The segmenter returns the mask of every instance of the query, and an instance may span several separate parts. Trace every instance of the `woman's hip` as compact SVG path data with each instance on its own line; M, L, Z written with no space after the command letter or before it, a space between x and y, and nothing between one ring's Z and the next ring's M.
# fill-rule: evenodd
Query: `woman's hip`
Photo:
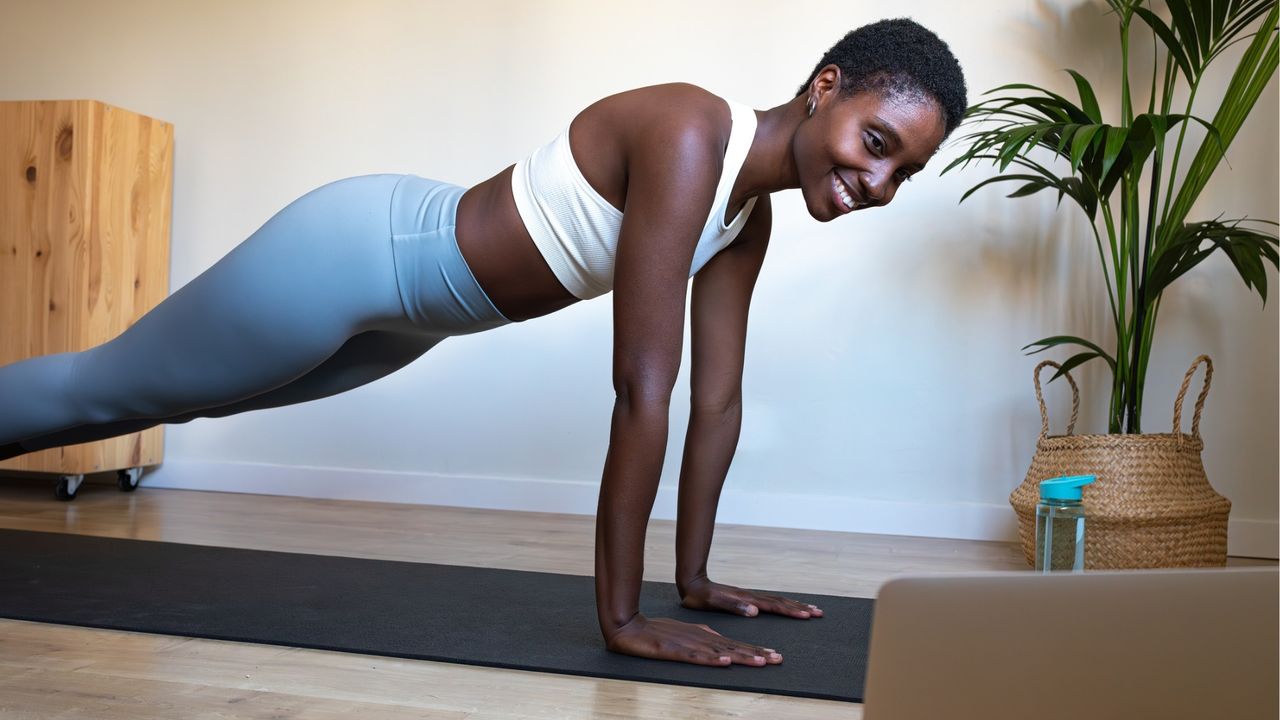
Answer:
M458 185L407 174L396 180L390 199L390 235L398 286L406 315L419 330L444 335L468 334L494 328L511 322L495 307L478 283L459 250L455 232L457 206L466 189Z

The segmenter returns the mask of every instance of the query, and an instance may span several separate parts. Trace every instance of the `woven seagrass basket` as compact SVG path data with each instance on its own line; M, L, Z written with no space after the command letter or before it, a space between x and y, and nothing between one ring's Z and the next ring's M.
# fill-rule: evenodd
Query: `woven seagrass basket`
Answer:
M1203 446L1198 426L1213 374L1211 358L1202 354L1190 365L1174 404L1172 433L1073 435L1079 408L1079 392L1073 377L1064 372L1073 393L1073 409L1065 436L1048 435L1048 418L1040 383L1040 372L1045 366L1062 367L1053 361L1044 361L1034 369L1033 378L1043 426L1027 476L1008 498L1019 519L1019 536L1026 561L1033 566L1035 537L1034 518L1041 480L1068 475L1096 474L1096 481L1082 489L1086 519L1085 568L1096 569L1176 567L1225 565L1227 548L1227 523L1231 502L1214 491L1206 477L1201 458ZM1204 384L1196 403L1191 435L1181 433L1182 404L1194 373L1202 360L1206 366Z

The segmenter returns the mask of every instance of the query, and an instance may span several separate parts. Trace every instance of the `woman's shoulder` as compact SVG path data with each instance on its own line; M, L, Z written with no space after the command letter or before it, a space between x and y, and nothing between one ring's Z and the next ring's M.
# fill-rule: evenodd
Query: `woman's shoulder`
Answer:
M615 208L624 209L638 158L649 164L669 162L674 152L682 162L695 162L694 158L706 158L707 162L698 165L699 170L710 174L706 181L714 186L719 174L714 158L723 158L730 136L732 117L726 102L702 88L688 83L670 83L632 89L602 98L581 111L570 124L568 138L572 158L582 176L597 193Z
M628 97L642 102L673 103L702 108L722 106L724 101L721 97L698 85L686 82L671 82L640 87L621 92L611 97Z
M704 135L713 141L727 142L732 122L732 113L725 99L699 86L684 82L674 82L636 88L605 97L583 110L583 115L592 114L613 125L623 134L638 137L668 136L673 133L681 134L693 132Z

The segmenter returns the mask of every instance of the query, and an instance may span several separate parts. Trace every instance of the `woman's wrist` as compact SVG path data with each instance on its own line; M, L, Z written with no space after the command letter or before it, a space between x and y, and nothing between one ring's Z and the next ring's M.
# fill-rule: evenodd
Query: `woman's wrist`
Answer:
M677 572L676 585L679 594L683 596L698 586L706 582L710 582L705 570L686 578L682 578Z
M608 644L622 629L631 625L639 623L643 623L646 618L638 610L626 618L626 620L621 622L607 619L602 619L601 624L602 635Z

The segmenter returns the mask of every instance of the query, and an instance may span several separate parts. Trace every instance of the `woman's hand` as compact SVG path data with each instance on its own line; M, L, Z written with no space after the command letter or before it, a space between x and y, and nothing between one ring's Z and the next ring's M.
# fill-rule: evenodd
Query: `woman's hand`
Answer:
M694 664L727 667L733 664L756 666L782 663L782 656L772 649L728 639L704 624L690 624L667 618L648 618L638 612L628 623L616 629L606 640L606 648L613 652L654 659L669 660Z
M801 619L823 616L823 611L815 606L779 596L756 592L713 582L703 576L682 587L682 607L698 610L718 610L738 615L753 617L763 611Z

